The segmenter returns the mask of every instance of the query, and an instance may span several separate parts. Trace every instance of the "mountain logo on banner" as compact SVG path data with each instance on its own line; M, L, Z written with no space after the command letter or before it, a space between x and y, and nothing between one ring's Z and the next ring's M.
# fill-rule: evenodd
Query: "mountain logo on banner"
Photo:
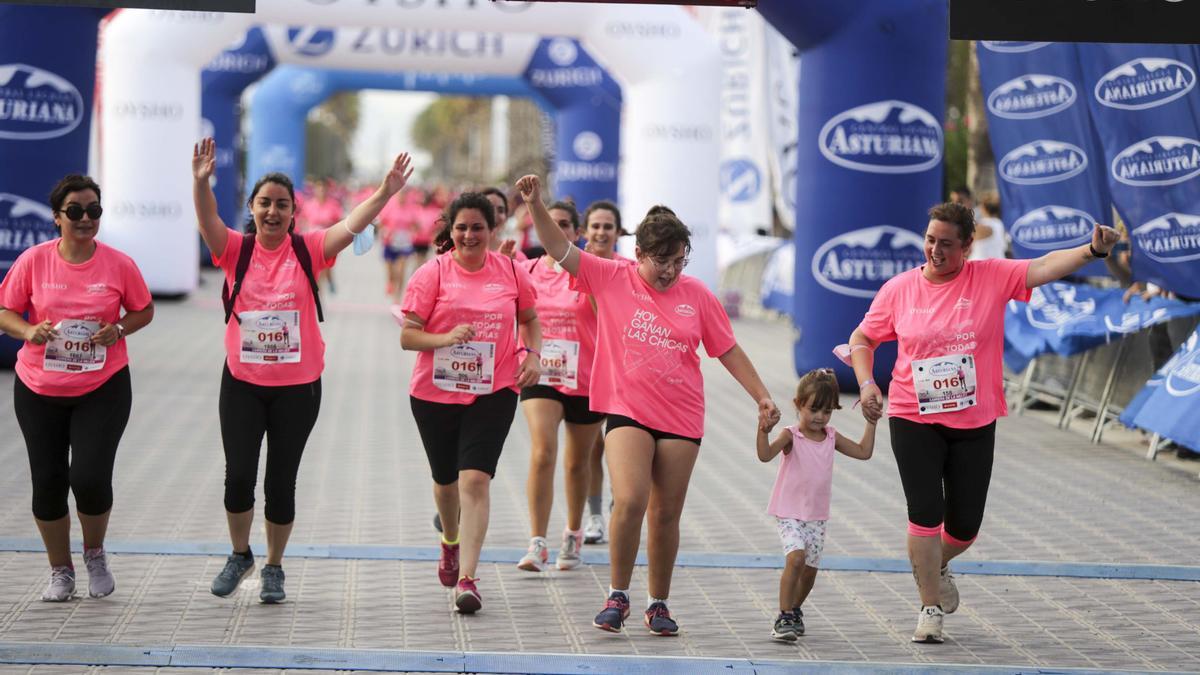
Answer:
M825 124L819 135L819 147L824 156L837 165L854 170L876 173L915 173L931 169L939 165L942 156L943 138L941 126L936 118L926 110L913 104L897 100L886 100L859 106L836 115Z
M1034 51L1052 43L1049 42L1008 41L981 41L982 45L989 50L998 53L1017 53Z
M0 251L10 251L14 253L8 261L0 262L0 267L8 266L17 253L57 236L54 227L53 212L46 204L9 193L0 193Z
M550 41L547 48L547 54L550 59L556 66L563 67L571 66L576 60L578 56L578 49L573 40L565 38L555 38Z
M1112 161L1111 170L1113 178L1122 183L1133 186L1162 186L1182 183L1200 174L1200 142L1190 138L1171 136L1155 136L1135 143L1119 153Z
M762 186L762 175L756 164L748 158L735 158L724 161L720 168L720 185L722 191L731 202L744 202L753 200L760 194Z
M1139 249L1156 262L1170 264L1200 260L1200 215L1171 212L1154 219L1134 229L1131 234Z
M1182 62L1165 58L1138 58L1121 65L1105 74L1098 82L1095 88L1095 97L1101 105L1128 110L1140 110L1163 105L1183 96L1196 85L1196 75L1193 69Z
M287 27L287 42L294 53L308 57L317 57L325 55L333 49L335 42L335 32L330 29L305 26L303 27Z
M989 110L997 116L1009 119L1030 119L1048 116L1061 111L1071 106L1077 98L1076 88L1070 81L1052 75L1036 74L1026 74L1001 84L988 96L987 105Z
M583 131L576 135L572 143L572 148L574 153L580 160L587 161L592 161L598 158L603 150L603 142L600 136L596 133L592 131Z
M25 140L39 140L59 137L69 133L78 127L82 120L84 112L83 99L78 89L68 80L50 71L27 65L16 63L0 65L0 139Z
M1056 330L1095 314L1096 302L1094 298L1076 300L1077 289L1074 285L1062 282L1053 282L1033 289L1026 310L1026 316L1031 325L1041 329Z
M1196 339L1200 333L1193 332L1187 343L1186 352L1181 352L1165 366L1167 373L1165 380L1166 391L1175 397L1185 397L1200 391L1200 346L1200 340Z
M1036 250L1055 250L1079 245L1090 241L1096 222L1095 218L1086 212L1069 207L1057 205L1047 205L1030 211L1019 217L1010 227L1010 235L1013 241L1023 247Z
M1005 155L998 164L998 169L1002 178L1011 183L1025 185L1035 185L1051 183L1066 180L1083 172L1088 164L1088 158L1081 148L1066 142L1047 140L1037 140L1017 147Z
M884 282L897 275L925 263L923 236L912 231L889 225L881 225L844 233L827 241L818 248L812 259L811 270L814 278L822 286L836 293L859 298L872 298Z

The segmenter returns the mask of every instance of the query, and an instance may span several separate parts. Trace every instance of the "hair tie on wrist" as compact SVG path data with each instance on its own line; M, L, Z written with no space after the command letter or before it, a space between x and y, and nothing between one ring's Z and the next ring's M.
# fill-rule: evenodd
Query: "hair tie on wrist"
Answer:
M1102 259L1108 257L1110 253L1101 253L1095 250L1091 243L1089 243L1088 246L1090 254L1095 258Z

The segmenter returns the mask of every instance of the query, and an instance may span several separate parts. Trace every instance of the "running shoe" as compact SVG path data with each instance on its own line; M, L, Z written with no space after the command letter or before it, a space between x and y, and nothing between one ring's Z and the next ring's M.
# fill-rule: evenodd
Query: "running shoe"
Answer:
M212 583L211 592L220 597L226 597L233 593L244 579L251 574L255 567L253 555L247 554L241 554L233 553L228 557L225 565L221 572L217 575Z
M285 575L281 566L268 564L264 566L260 574L261 587L260 596L261 602L265 604L276 604L284 601L286 597L284 590Z
M605 538L605 522L602 514L591 514L589 518L584 530L584 544L595 544L602 543Z
M111 594L115 589L115 580L108 567L105 549L101 548L84 550L84 558L89 576L89 595L93 598L100 598Z
M958 590L953 577L949 570L948 565L941 568L939 582L939 593L940 605L946 614L954 613L958 608L960 599Z
M544 537L535 537L531 539L528 551L521 559L517 565L519 569L532 572L539 572L544 571L548 564L549 551Z
M75 597L75 572L72 566L53 566L51 570L51 577L48 585L42 596L43 602L65 602Z
M627 596L623 593L613 592L607 599L604 608L595 618L593 624L597 628L616 633L621 632L623 624L630 612L630 603Z
M441 552L438 565L438 577L440 582L444 587L451 588L455 586L459 576L460 567L459 562L459 544L447 544L443 541L441 544Z
M918 617L917 627L911 639L914 643L934 643L939 644L944 642L942 633L943 627L944 612L940 606L923 606Z
M646 609L644 622L651 633L661 636L673 636L677 634L679 629L677 623L672 619L669 611L665 603L661 602L654 602Z
M582 564L581 549L582 534L578 531L573 532L569 531L565 531L563 535L563 542L557 556L556 565L557 569L562 570L570 570L575 568Z
M481 596L477 588L477 583L478 579L465 576L457 582L455 589L456 596L455 599L455 605L458 612L465 614L472 614L480 610L482 606Z
M786 642L796 642L798 635L795 629L794 618L790 612L781 612L774 623L771 633L771 638L777 641Z
M803 610L798 606L793 608L792 613L794 630L798 636L803 636L805 633L805 627L803 619Z

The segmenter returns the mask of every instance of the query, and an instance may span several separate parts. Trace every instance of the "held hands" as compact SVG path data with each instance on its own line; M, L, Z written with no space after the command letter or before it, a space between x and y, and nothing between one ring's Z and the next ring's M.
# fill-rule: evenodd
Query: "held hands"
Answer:
M444 335L444 342L443 346L451 346L465 343L471 341L475 335L475 331L470 324L460 324Z
M781 419L781 413L773 400L769 398L765 398L758 401L759 419L758 426L761 431L765 433L770 432L773 428Z
M391 168L382 181L380 187L389 197L400 191L405 186L413 171L413 167L411 163L411 156L406 152L402 152L396 158Z
M1092 248L1097 252L1103 254L1110 253L1120 239L1120 233L1115 229L1107 226L1096 224L1094 228L1091 244Z
M528 351L520 366L517 374L516 383L518 387L525 387L537 384L540 379L541 371L541 359L538 354Z
M540 180L537 175L530 174L521 178L517 181L516 186L520 193L524 202L528 204L535 200L540 200Z
M198 143L194 145L192 164L192 170L193 176L196 181L209 181L215 170L215 139L208 137L203 139Z
M121 334L115 323L111 324L110 323L100 322L100 328L91 336L91 342L94 344L107 347L115 344L120 339Z
M860 392L860 401L863 415L867 422L873 424L877 423L882 416L883 412L883 398L880 388L872 382L861 387Z
M49 341L58 337L58 334L49 320L45 320L40 323L29 326L24 337L24 340L34 345L44 345Z

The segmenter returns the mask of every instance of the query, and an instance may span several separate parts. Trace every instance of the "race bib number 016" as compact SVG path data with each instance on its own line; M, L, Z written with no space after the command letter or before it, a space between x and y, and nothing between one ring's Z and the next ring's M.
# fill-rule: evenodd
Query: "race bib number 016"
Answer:
M469 342L436 349L433 356L433 384L440 389L456 393L485 394L492 393L494 383L495 343L487 342Z
M43 368L47 371L73 373L95 371L103 368L106 358L106 347L92 343L91 338L99 329L99 323L95 321L73 320L62 320L55 327L59 337L46 343L44 353Z
M919 414L928 414L950 412L966 409L977 404L976 370L973 355L964 355L944 356L912 361L913 380L918 400Z
M241 342L240 359L241 363L279 364L284 363L298 363L301 359L301 334L299 322L299 310L286 310L284 311L248 311L239 313Z
M547 339L543 341L541 360L542 373L539 380L539 384L549 386L559 386L569 389L578 389L578 372L580 343L575 341L556 339Z

